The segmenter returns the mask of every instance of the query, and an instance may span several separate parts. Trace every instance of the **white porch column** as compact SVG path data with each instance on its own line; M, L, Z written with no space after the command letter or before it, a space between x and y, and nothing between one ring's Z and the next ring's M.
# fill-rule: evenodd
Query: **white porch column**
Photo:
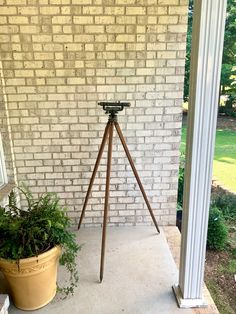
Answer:
M194 6L191 65L189 110L188 117L188 125L185 180L184 193L183 215L181 249L179 281L179 284L173 288L177 298L180 307L195 307L206 306L202 296L206 244L212 173L212 167L216 129L218 97L223 44L226 9L226 0L196 0Z

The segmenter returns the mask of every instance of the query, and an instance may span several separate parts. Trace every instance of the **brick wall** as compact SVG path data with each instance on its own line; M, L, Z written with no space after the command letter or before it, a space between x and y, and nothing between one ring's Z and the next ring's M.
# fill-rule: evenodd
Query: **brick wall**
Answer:
M71 217L78 219L107 119L105 115L97 105L97 101L110 100L125 100L131 102L132 107L121 113L119 119L120 124L148 196L160 224L174 224L176 207L177 177L180 136L187 13L187 0L0 0L0 47L7 104L18 180L26 182L35 194L47 191L54 191L58 192L62 202L69 207ZM150 223L150 218L122 148L116 136L114 145L109 220L111 224ZM104 154L84 220L86 224L100 224L102 219L106 158ZM2 133L6 129L6 125L2 124Z

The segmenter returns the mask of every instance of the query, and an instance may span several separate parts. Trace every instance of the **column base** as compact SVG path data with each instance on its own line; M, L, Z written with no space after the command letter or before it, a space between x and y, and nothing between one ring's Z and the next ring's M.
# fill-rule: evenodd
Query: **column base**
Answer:
M207 307L208 305L204 299L184 299L182 295L182 293L180 289L179 285L174 285L172 288L174 293L179 307L182 308L192 308Z
M9 296L5 294L0 294L0 314L8 314L8 309L10 305L9 298Z

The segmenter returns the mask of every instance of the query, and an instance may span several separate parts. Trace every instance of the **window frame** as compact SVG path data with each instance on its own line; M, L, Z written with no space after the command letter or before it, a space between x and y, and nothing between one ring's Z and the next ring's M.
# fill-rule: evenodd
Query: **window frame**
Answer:
M0 132L0 189L4 187L8 182L7 175L6 167L4 155L4 151L2 141L2 137Z

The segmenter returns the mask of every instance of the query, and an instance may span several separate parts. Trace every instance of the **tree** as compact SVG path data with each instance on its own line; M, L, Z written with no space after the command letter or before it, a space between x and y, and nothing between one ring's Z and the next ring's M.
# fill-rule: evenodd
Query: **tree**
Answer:
M227 99L225 105L226 110L233 110L233 106L236 101L236 0L228 0L227 9L227 13L225 31L224 44L221 73L220 92L219 96L223 95L227 96ZM188 28L187 36L186 53L185 75L184 90L184 100L188 102L189 92L190 66L191 45L192 33L193 10L194 10L193 0L190 0L189 3Z
M220 91L221 95L225 95L228 96L225 104L226 110L233 110L233 105L236 100L236 0L228 0L227 11L224 42L224 46L222 62L221 79L221 89Z
M186 50L185 69L184 90L184 101L188 101L189 93L189 88L190 70L190 64L191 50L192 34L192 30L193 12L193 0L190 0L189 2L188 21L188 28L186 42Z

